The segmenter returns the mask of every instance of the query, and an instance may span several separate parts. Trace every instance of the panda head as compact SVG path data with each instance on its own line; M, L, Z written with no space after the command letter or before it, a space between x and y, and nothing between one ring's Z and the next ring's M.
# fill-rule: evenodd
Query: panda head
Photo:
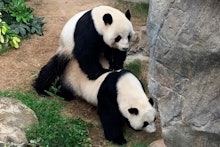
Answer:
M134 105L131 107L126 108L128 109L124 109L128 112L124 112L124 116L126 117L128 121L130 126L135 130L144 130L149 133L155 132L156 131L155 122L156 111L150 103L145 104L141 104L134 102Z
M155 131L156 129L155 125L156 111L154 107L153 106L153 100L150 98L149 100L148 98L144 91L144 89L141 83L136 76L135 76L131 73L127 73L120 77L120 78L117 83L117 100L119 109L121 114L127 119L130 126L135 130L145 130L145 131L150 133Z
M107 6L100 6L92 9L92 16L97 32L102 36L105 43L109 46L113 48L116 48L122 51L128 51L130 44L131 41L135 41L137 38L136 33L135 33L131 22L130 21L131 16L129 10L125 13L125 14L120 11L117 9Z

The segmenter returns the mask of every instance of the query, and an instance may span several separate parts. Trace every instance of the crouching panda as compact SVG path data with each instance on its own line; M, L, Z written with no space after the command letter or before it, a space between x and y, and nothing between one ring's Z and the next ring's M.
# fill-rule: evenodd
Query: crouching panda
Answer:
M106 139L114 143L121 145L127 143L123 135L123 124L127 121L130 126L135 130L144 130L148 132L153 132L156 130L154 120L155 120L156 112L155 108L153 106L152 100L147 97L145 93L142 85L140 81L130 72L126 70L120 70L107 72L98 77L96 80L90 80L83 72L79 67L79 63L75 60L71 60L68 64L64 73L60 78L61 90L58 94L62 96L67 96L67 90L70 97L77 96L82 98L93 105L97 106L98 110L98 114L102 125L104 130L104 134Z
M72 17L64 26L61 33L60 38L60 43L58 49L56 53L50 60L41 70L38 77L33 85L36 90L39 94L45 94L44 90L48 90L51 84L55 81L56 77L62 75L65 68L69 61L73 58L77 60L82 71L87 75L89 79L95 79L104 73L110 70L114 70L121 69L123 65L129 46L130 41L135 41L137 37L130 20L131 15L128 9L125 14L117 9L107 6L99 6L89 10L80 12ZM110 69L103 69L99 61L99 57L103 55L107 59L110 65Z

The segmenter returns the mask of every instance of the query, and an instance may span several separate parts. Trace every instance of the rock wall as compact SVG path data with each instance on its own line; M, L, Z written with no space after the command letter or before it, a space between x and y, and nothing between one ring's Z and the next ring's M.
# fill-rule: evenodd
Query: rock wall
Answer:
M148 37L150 50L149 81L149 86L150 96L154 98L157 102L162 126L162 134L168 147L220 147L220 0L151 0L150 5L147 26Z

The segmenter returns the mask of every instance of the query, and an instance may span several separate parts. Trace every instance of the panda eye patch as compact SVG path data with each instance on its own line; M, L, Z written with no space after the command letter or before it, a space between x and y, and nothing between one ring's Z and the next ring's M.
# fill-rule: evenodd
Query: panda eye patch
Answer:
M149 124L146 120L143 125L143 128L149 125Z
M131 108L129 109L128 110L130 114L138 115L139 112L137 108Z
M115 42L119 42L121 40L121 36L120 35L115 38Z
M128 36L128 40L130 41L131 37L130 33Z

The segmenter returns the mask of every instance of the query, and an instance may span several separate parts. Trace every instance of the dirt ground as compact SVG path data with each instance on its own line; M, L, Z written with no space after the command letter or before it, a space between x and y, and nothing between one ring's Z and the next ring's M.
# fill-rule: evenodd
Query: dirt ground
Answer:
M60 1L56 0L26 0L28 5L35 9L34 13L39 17L44 17L46 22L44 26L45 31L43 36L39 36L35 35L32 39L26 40L23 41L19 49L10 51L0 56L0 90L28 90L32 89L31 85L34 79L37 75L40 69L54 54L58 46L59 35L63 26L68 19L73 15L80 11L88 9L100 5L107 5L114 6L116 1L102 0L64 0ZM98 118L96 112L96 108L80 100L73 100L75 101L68 102L66 108L63 113L67 115L73 115L78 116L89 122L91 122L95 125L89 131L90 137L92 138L93 146L98 147L109 146L109 143L105 140L103 136L103 132ZM134 142L141 140L148 142L150 138L160 138L160 130L155 133L150 134L143 132L135 132L127 127L126 131L128 135L126 140ZM136 23L134 18L133 21L134 27L137 31L146 21L137 21Z

